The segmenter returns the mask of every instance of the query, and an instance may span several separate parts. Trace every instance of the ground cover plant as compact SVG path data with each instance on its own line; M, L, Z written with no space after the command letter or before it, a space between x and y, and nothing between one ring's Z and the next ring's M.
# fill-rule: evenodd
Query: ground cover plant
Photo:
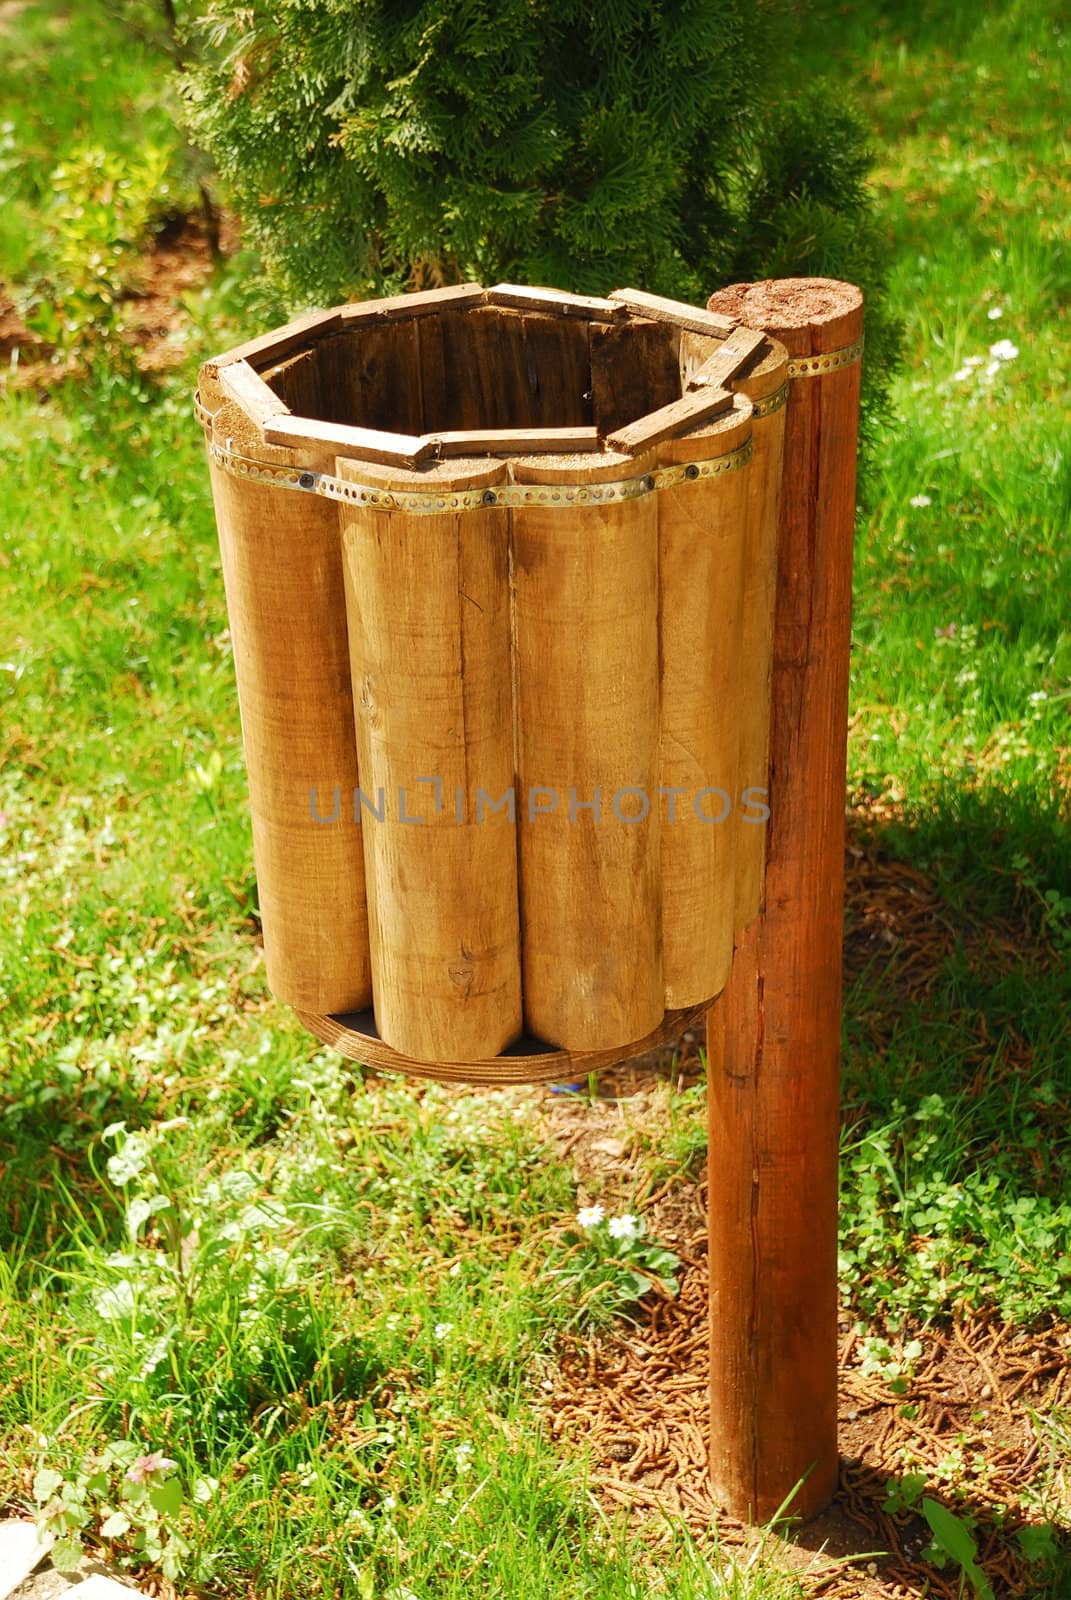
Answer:
M168 1592L409 1598L458 1594L721 1595L1067 1594L1071 1393L1066 1378L1071 1300L1068 744L1071 467L1067 431L1067 35L1055 4L979 13L948 1L906 16L873 3L816 13L815 49L865 101L880 147L876 186L891 245L891 306L907 325L899 414L868 468L858 543L852 726L843 1211L842 1444L846 1460L836 1517L791 1549L724 1525L712 1544L702 1486L704 1328L701 1040L660 1064L567 1094L416 1089L351 1069L312 1043L264 992L226 618L201 451L187 400L196 360L255 320L248 259L211 274L193 223L184 238L195 267L160 327L134 334L177 212L195 214L198 179L165 94L169 36L150 11L70 11L46 2L0 9L0 46L15 66L0 91L0 346L6 367L0 417L3 918L0 924L0 1330L9 1359L0 1383L0 1508L36 1512L60 1538L59 1560L93 1548ZM57 235L57 169L88 194L83 242ZM91 287L50 325L63 271Z

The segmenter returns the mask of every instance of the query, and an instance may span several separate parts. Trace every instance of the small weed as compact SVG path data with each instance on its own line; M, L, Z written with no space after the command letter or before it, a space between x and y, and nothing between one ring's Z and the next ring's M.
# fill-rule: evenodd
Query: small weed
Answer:
M885 1381L892 1392L898 1394L906 1394L909 1384L909 1378L915 1363L923 1350L922 1342L918 1338L907 1341L899 1355L895 1355L887 1341L879 1336L864 1336L861 1343L861 1371L866 1375L878 1375Z
M75 1571L83 1556L82 1534L92 1529L112 1558L132 1567L151 1563L173 1582L181 1576L191 1547L174 1526L186 1502L180 1478L170 1475L176 1463L157 1451L143 1452L131 1441L116 1439L84 1458L69 1478L51 1467L39 1467L33 1478L38 1528L56 1538L51 1553L52 1566L61 1572ZM210 1480L196 1478L191 1498L202 1505L209 1501L214 1487Z
M653 1288L668 1296L677 1295L680 1260L670 1249L648 1238L645 1219L628 1213L608 1217L601 1205L582 1208L577 1214L577 1227L563 1233L564 1260L550 1269L550 1277L576 1301L576 1317L598 1313L603 1318L624 1313Z
M972 1532L973 1522L970 1518L956 1516L942 1504L929 1497L924 1497L921 1502L921 1510L931 1531L931 1541L922 1554L940 1568L950 1561L961 1569L963 1576L971 1585L977 1600L993 1600L993 1592L988 1580L978 1564L978 1548Z

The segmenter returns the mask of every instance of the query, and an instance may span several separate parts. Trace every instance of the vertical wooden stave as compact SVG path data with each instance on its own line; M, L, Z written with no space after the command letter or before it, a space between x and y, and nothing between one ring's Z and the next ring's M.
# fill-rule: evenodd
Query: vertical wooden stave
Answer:
M315 496L233 476L208 457L223 571L248 777L255 866L269 987L276 997L297 1009L323 1014L362 1009L371 1002L371 972L362 846L349 809L358 780L336 507ZM202 398L213 412L212 437L217 444L249 449L261 460L289 468L297 464L292 452L268 446L254 424L223 397L211 373L202 377ZM320 470L331 463L302 459L301 466Z
M565 1049L593 1049L626 1044L648 1035L664 1014L659 906L657 543L657 496L650 495L606 505L516 508L512 514L518 797L525 1022L534 1035ZM643 457L605 456L597 467L587 457L521 458L512 462L516 484L588 483L641 476L655 465L652 451ZM623 821L613 812L639 817L644 800L617 793L626 787L643 791L647 809L643 820ZM602 813L600 822L589 807L598 789Z
M769 730L778 521L783 473L788 360L783 344L770 338L765 349L729 386L753 402L753 453L749 474L739 665L739 689L743 713L739 719L738 802L733 821L735 886L735 926L739 931L760 911L764 888L769 789ZM720 341L692 333L682 335L681 370L683 382L719 348Z
M479 1059L502 1051L520 1033L522 1018L515 826L507 811L479 801L480 788L495 802L514 785L510 672L508 512L491 508L419 515L343 504L340 514L357 742L365 794L383 817L362 806L376 1021L383 1040L401 1054L425 1061ZM506 476L502 463L459 460L423 473L398 472L339 459L340 476L404 490L488 489Z
M741 803L735 826L736 856L735 925L739 931L760 912L763 897L768 819L763 816L769 801L769 747L772 663L778 527L784 463L784 442L787 404L776 403L787 385L788 357L783 345L771 340L772 348L754 368L744 373L731 387L754 402L753 449L748 497L742 632L740 651L741 693L748 712L741 718L738 778Z
M660 787L664 791L661 821L661 912L666 1009L679 1009L715 997L727 982L733 955L738 801L737 773L741 718L751 712L741 692L744 563L751 464L722 475L685 482L659 491L659 597L661 680ZM738 395L731 413L658 447L660 465L725 457L745 447L752 437L752 402Z
M779 516L770 731L770 806L764 912L738 934L732 976L708 1018L710 1153L718 1171L717 1201L709 1207L711 1296L711 1469L715 1491L732 1515L766 1520L803 1479L792 1510L807 1517L827 1505L837 1481L836 1364L840 995L847 700L859 365L792 382L787 406L782 503ZM862 332L862 299L856 288L824 280L786 280L722 290L710 304L774 335L793 358L850 347Z
M680 368L680 333L673 325L632 317L623 323L593 323L589 326L590 376L593 415L602 436L608 436L635 420L639 414L655 411L679 398L682 392Z

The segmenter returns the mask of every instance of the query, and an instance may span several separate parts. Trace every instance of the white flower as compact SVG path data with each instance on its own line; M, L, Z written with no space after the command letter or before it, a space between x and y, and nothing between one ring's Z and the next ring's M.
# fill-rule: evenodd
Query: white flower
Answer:
M626 1213L619 1217L611 1218L608 1224L608 1230L610 1237L617 1239L629 1239L634 1238L638 1230L637 1219L632 1215Z
M1039 690L1030 694L1029 699L1031 703L1036 704L1046 701L1048 698L1047 692L1043 690Z
M1019 350L1010 339L1003 339L990 346L989 355L999 361L1010 361L1016 359L1019 354Z
M912 497L909 503L912 507L921 508L929 507L932 503L931 497L923 493L919 493Z
M397 1502L395 1496L388 1494L383 1497L381 1503L382 1507L385 1511L389 1512L396 1508Z
M437 1322L434 1326L434 1335L436 1339L441 1340L445 1338L453 1329L454 1325L450 1322L443 1321Z
M1001 319L1003 315L1003 308L996 306L989 309L987 316L990 321L995 321Z
M951 382L961 382L970 377L973 369L970 365L964 365L953 374Z
M980 356L970 356L965 358L964 365L970 368L976 367L983 364L984 358Z
M603 1221L606 1213L601 1205L596 1204L590 1207L581 1208L577 1213L577 1222L580 1227L585 1230L593 1228Z
M986 375L991 377L1000 371L1001 363L999 360L993 360L986 366Z

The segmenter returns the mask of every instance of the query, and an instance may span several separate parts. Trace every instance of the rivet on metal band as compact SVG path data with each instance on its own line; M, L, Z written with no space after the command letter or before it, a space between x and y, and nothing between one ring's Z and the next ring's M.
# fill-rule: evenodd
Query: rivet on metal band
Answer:
M548 507L566 509L577 506L619 503L682 484L719 476L747 466L753 452L750 438L742 446L723 455L697 462L674 464L639 477L587 484L501 485L490 491L477 489L449 492L388 490L303 469L259 461L210 440L208 448L213 461L229 474L252 481L313 494L335 501L384 510L397 510L412 514L438 514L485 508L492 504L497 508Z
M861 358L864 346L864 337L860 336L854 343L839 350L828 353L790 359L788 366L789 379L794 379L807 376L819 376L849 367Z
M778 390L761 399L753 401L753 419L759 420L775 413L784 407L787 402L789 391L789 385L786 381Z

